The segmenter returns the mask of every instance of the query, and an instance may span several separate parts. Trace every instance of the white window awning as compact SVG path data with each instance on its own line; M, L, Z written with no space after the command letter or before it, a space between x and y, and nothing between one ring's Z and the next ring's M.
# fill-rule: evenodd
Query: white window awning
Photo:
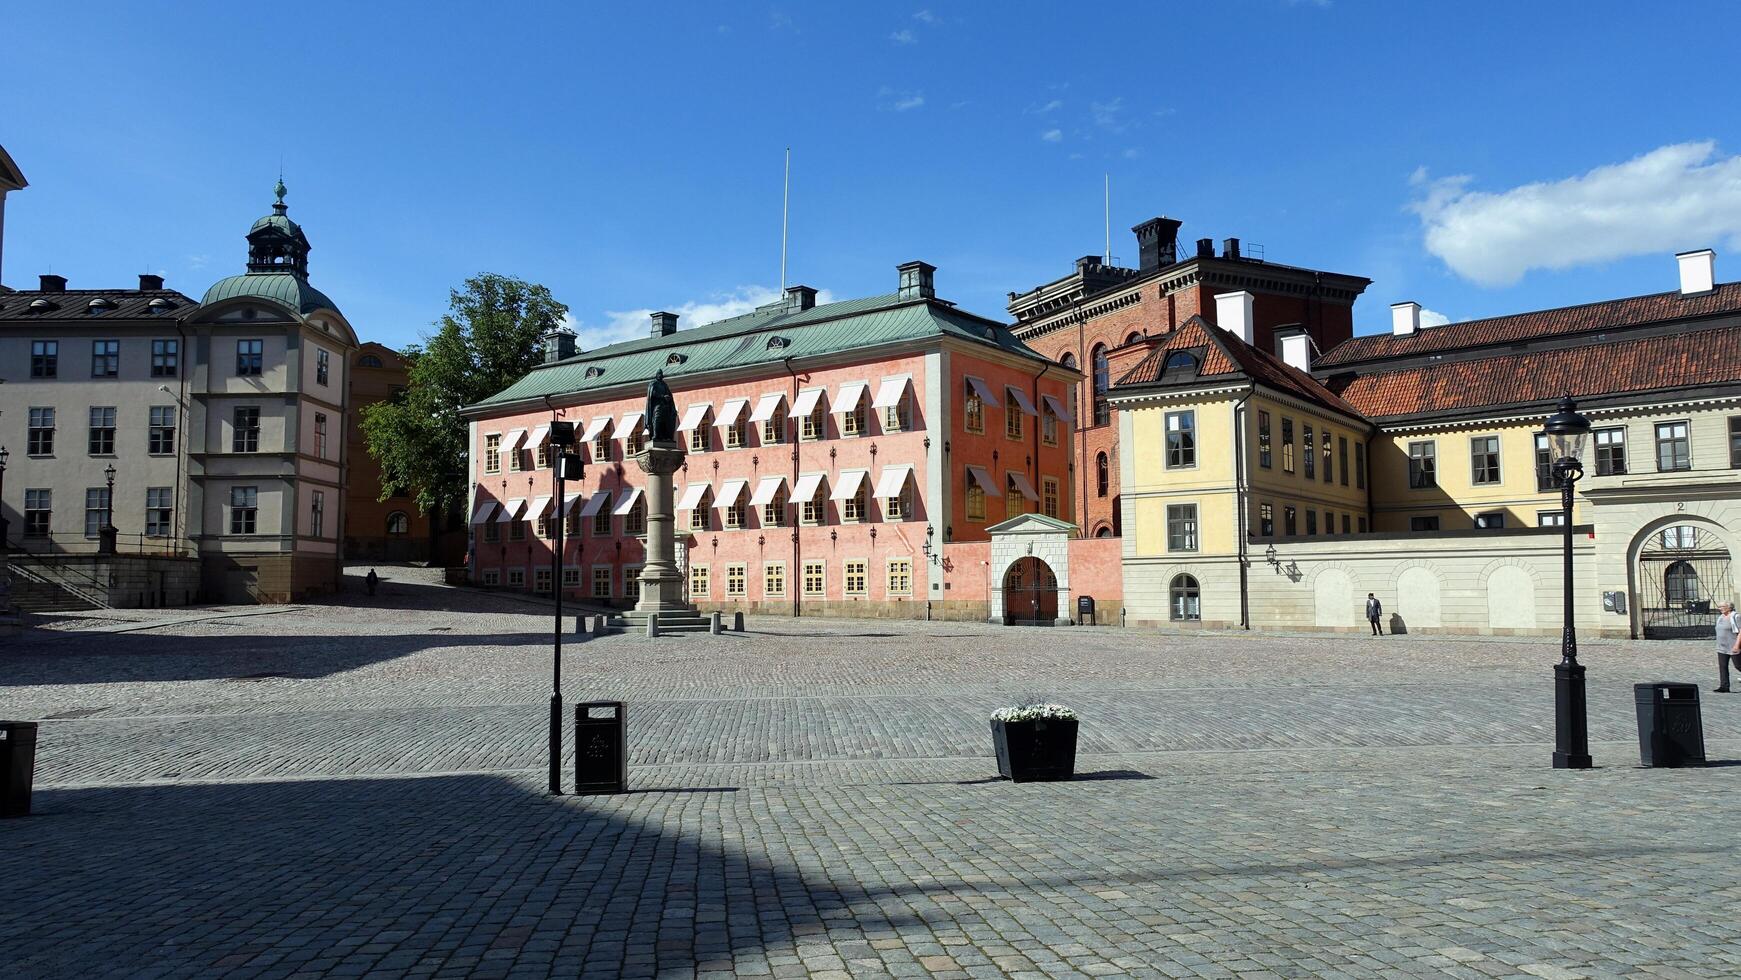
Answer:
M642 489L638 487L626 488L621 492L613 512L616 515L621 516L630 514L642 495Z
M883 378L872 403L872 408L883 409L897 406L905 394L911 378L905 375L897 377Z
M809 416L814 412L819 401L824 392L821 388L801 390L791 408L790 417L795 419Z
M868 475L868 471L862 470L845 470L840 473L839 480L831 495L831 500L844 500L854 498Z
M535 519L544 515L549 508L553 498L547 494L534 499L527 515L528 519Z
M535 448L542 445L545 441L549 434L550 428L550 424L543 424L533 429L531 434L527 441L528 446Z
M979 397L984 405L993 408L1001 408L1002 403L993 393L991 389L983 379L967 375L966 380L968 385Z
M1043 402L1055 417L1067 422L1073 421L1073 417L1062 402L1057 396L1049 395L1042 395Z
M867 382L857 381L843 382L831 407L831 411L837 414L856 410L868 386Z
M697 428L711 408L711 403L703 403L689 405L677 429L680 432L688 432Z
M1038 416L1038 411L1022 390L1012 387L1006 387L1007 392L1011 399L1023 413L1032 416Z
M581 441L589 443L596 441L611 421L611 416L596 417L590 421L581 437Z
M1003 497L1003 486L992 480L989 474L982 466L968 465L966 469L971 479L978 484L987 495L993 497Z
M784 399L784 394L777 392L761 396L751 414L749 421L753 423L760 423L765 422L773 418Z
M504 523L511 522L518 519L521 511L525 506L526 502L525 498L515 498L508 501L496 518L497 522Z
M723 482L717 500L717 505L723 507L730 507L736 504L739 497L747 487L749 481L742 479L730 479Z
M826 474L819 472L801 474L794 487L793 498L798 501L806 501L813 500Z
M502 448L510 450L518 448L520 444L526 436L528 431L526 428L515 428L509 432L502 445Z
M885 467L877 484L875 495L880 498L886 498L898 496L904 491L905 486L913 471L911 465L901 464Z
M497 505L495 501L480 501L470 521L472 526L480 525L488 522Z
M632 411L624 414L618 424L616 434L618 438L629 439L644 426L644 413L637 411Z
M762 507L772 502L784 485L786 479L781 476L763 477L759 482L750 499L750 505L757 507Z
M593 493L582 508L580 517L589 518L597 514L611 498L611 492L607 490L601 490Z
M1007 472L1007 476L1023 496L1030 501L1039 502L1039 497L1032 485L1024 474L1013 470Z
M695 510L710 488L710 484L706 482L695 482L687 485L681 498L678 502L675 509L680 510Z
M728 427L734 425L741 414L748 404L748 399L736 398L726 400L718 414L715 425L721 427Z

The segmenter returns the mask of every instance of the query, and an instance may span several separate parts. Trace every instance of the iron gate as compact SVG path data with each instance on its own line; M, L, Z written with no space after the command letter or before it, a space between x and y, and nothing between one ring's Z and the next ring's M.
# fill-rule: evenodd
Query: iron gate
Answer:
M1731 555L1715 536L1689 525L1678 525L1653 533L1640 552L1640 615L1643 637L1650 639L1697 638L1712 636L1716 615L1716 603L1730 592Z
M1004 620L1006 625L1023 624L1036 624L1052 625L1058 617L1058 603L1056 578L1051 569L1041 560L1030 555L1022 558L1013 564L1005 575L1003 586Z

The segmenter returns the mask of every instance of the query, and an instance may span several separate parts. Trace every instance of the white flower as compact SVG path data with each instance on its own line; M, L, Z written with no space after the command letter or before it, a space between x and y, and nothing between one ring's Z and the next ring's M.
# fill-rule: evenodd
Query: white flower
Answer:
M992 721L1014 722L1038 720L1077 720L1079 715L1070 708L1062 705L1050 703L1031 703L1000 709L992 714Z

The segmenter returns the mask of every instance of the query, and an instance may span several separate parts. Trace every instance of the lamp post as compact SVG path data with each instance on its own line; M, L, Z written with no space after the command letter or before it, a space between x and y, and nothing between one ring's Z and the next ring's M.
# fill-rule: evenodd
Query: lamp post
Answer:
M566 451L575 443L574 424L553 419L549 439L555 455L555 526L553 535L552 582L555 604L553 635L553 688L550 702L549 735L548 792L552 795L561 795L560 759L562 748L561 656L563 627L562 618L562 590L564 511L565 482L572 471L577 479L580 475L579 458Z
M1588 769L1593 765L1589 750L1584 666L1578 662L1574 620L1573 529L1574 486L1583 473L1581 460L1591 428L1588 419L1578 413L1570 395L1560 400L1558 412L1546 421L1544 428L1554 460L1551 471L1561 487L1563 514L1563 614L1562 659L1555 667L1556 748L1551 761L1555 769Z
M9 452L4 446L0 444L0 556L6 555L8 548L8 527L9 523L4 513L3 498L4 474L9 456Z
M99 530L99 554L112 555L116 553L117 530L113 523L114 497L113 491L116 472L115 466L111 463L106 468L104 472L106 479L107 494L104 513L104 524Z

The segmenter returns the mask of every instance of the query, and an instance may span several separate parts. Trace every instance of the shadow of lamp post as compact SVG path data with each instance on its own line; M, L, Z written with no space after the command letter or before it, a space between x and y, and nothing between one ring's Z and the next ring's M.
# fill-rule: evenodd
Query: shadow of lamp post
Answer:
M1587 769L1593 765L1589 750L1584 666L1578 663L1574 619L1573 531L1574 485L1583 474L1581 459L1591 430L1589 420L1577 412L1574 401L1568 395L1559 402L1559 411L1547 420L1544 426L1554 460L1552 471L1561 488L1563 512L1563 614L1562 659L1555 667L1555 691L1556 747L1551 764L1557 769Z

